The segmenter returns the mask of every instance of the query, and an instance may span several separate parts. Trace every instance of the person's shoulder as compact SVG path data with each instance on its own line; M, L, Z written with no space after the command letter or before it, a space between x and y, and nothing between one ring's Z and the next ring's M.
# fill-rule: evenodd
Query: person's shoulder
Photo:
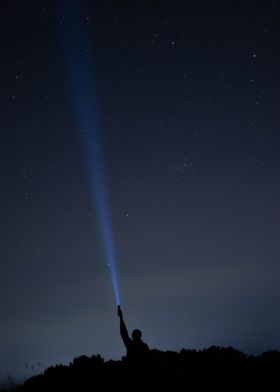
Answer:
M143 342L143 347L144 345L145 349L149 350L149 348L148 344L147 344Z

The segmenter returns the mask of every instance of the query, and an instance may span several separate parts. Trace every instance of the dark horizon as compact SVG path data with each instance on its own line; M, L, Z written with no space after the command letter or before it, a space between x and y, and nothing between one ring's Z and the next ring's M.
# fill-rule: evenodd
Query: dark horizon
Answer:
M75 356L99 354L108 359L120 359L125 353L120 337L114 295L100 228L100 212L96 205L86 154L92 148L103 150L104 180L108 194L108 205L121 303L129 331L139 327L150 347L162 350L199 349L212 346L230 346L249 354L259 354L269 349L280 349L279 283L280 139L279 125L280 7L279 2L234 1L226 4L215 0L206 4L195 1L127 2L77 0L61 1L10 1L1 7L1 138L0 143L1 169L1 274L0 373L28 374L32 366L38 370L57 363L69 363ZM70 80L67 68L69 64L62 47L60 32L72 20L87 34L77 44L75 36L66 34L64 40L73 50L74 59L88 65L92 82L86 85L94 103L91 115L101 141L89 147L82 141L85 130L77 109L82 97L73 90L73 84L80 86L81 70ZM76 12L79 2L82 12Z

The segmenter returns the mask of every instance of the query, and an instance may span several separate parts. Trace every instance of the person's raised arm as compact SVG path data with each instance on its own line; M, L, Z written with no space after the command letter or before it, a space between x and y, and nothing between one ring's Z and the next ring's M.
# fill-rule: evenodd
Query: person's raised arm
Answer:
M126 347L127 347L130 341L130 340L126 326L124 322L123 317L122 311L120 307L120 305L118 305L118 315L120 319L120 333L122 337L124 343Z

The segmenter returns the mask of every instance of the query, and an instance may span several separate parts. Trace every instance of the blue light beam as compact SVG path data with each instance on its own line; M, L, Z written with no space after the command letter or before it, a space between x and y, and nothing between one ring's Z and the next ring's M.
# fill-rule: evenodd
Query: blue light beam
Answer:
M88 20L81 7L80 1L61 1L60 20L59 19L61 41L69 83L77 114L77 118L81 131L81 138L86 152L85 158L90 180L91 191L97 211L100 230L108 267L110 272L111 278L116 304L119 305L120 301L118 285L110 216L109 211L108 194L106 188L104 162L99 122L97 110L96 93L93 89L96 85L94 77L95 68L93 59L89 50L90 42L90 34L87 30Z

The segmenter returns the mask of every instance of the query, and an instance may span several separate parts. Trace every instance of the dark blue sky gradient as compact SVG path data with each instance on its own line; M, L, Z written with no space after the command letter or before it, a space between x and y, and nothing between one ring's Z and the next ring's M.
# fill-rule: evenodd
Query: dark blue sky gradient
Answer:
M197 349L214 345L230 345L249 353L259 353L269 348L280 349L279 285L280 141L279 125L280 9L277 1L199 2L195 1L125 2L84 0L82 4L85 14L79 22L88 33L83 52L84 60L94 64L94 85L92 93L96 100L96 113L99 119L100 147L104 153L105 176L112 226L123 311L129 329L141 328L144 340L153 348L178 350L183 347ZM31 374L59 362L67 363L76 355L98 353L107 358L120 358L125 352L120 336L112 288L90 184L83 140L83 125L77 121L76 105L58 32L73 9L71 0L60 17L56 1L11 1L1 7L1 131L0 135L1 274L0 373Z

